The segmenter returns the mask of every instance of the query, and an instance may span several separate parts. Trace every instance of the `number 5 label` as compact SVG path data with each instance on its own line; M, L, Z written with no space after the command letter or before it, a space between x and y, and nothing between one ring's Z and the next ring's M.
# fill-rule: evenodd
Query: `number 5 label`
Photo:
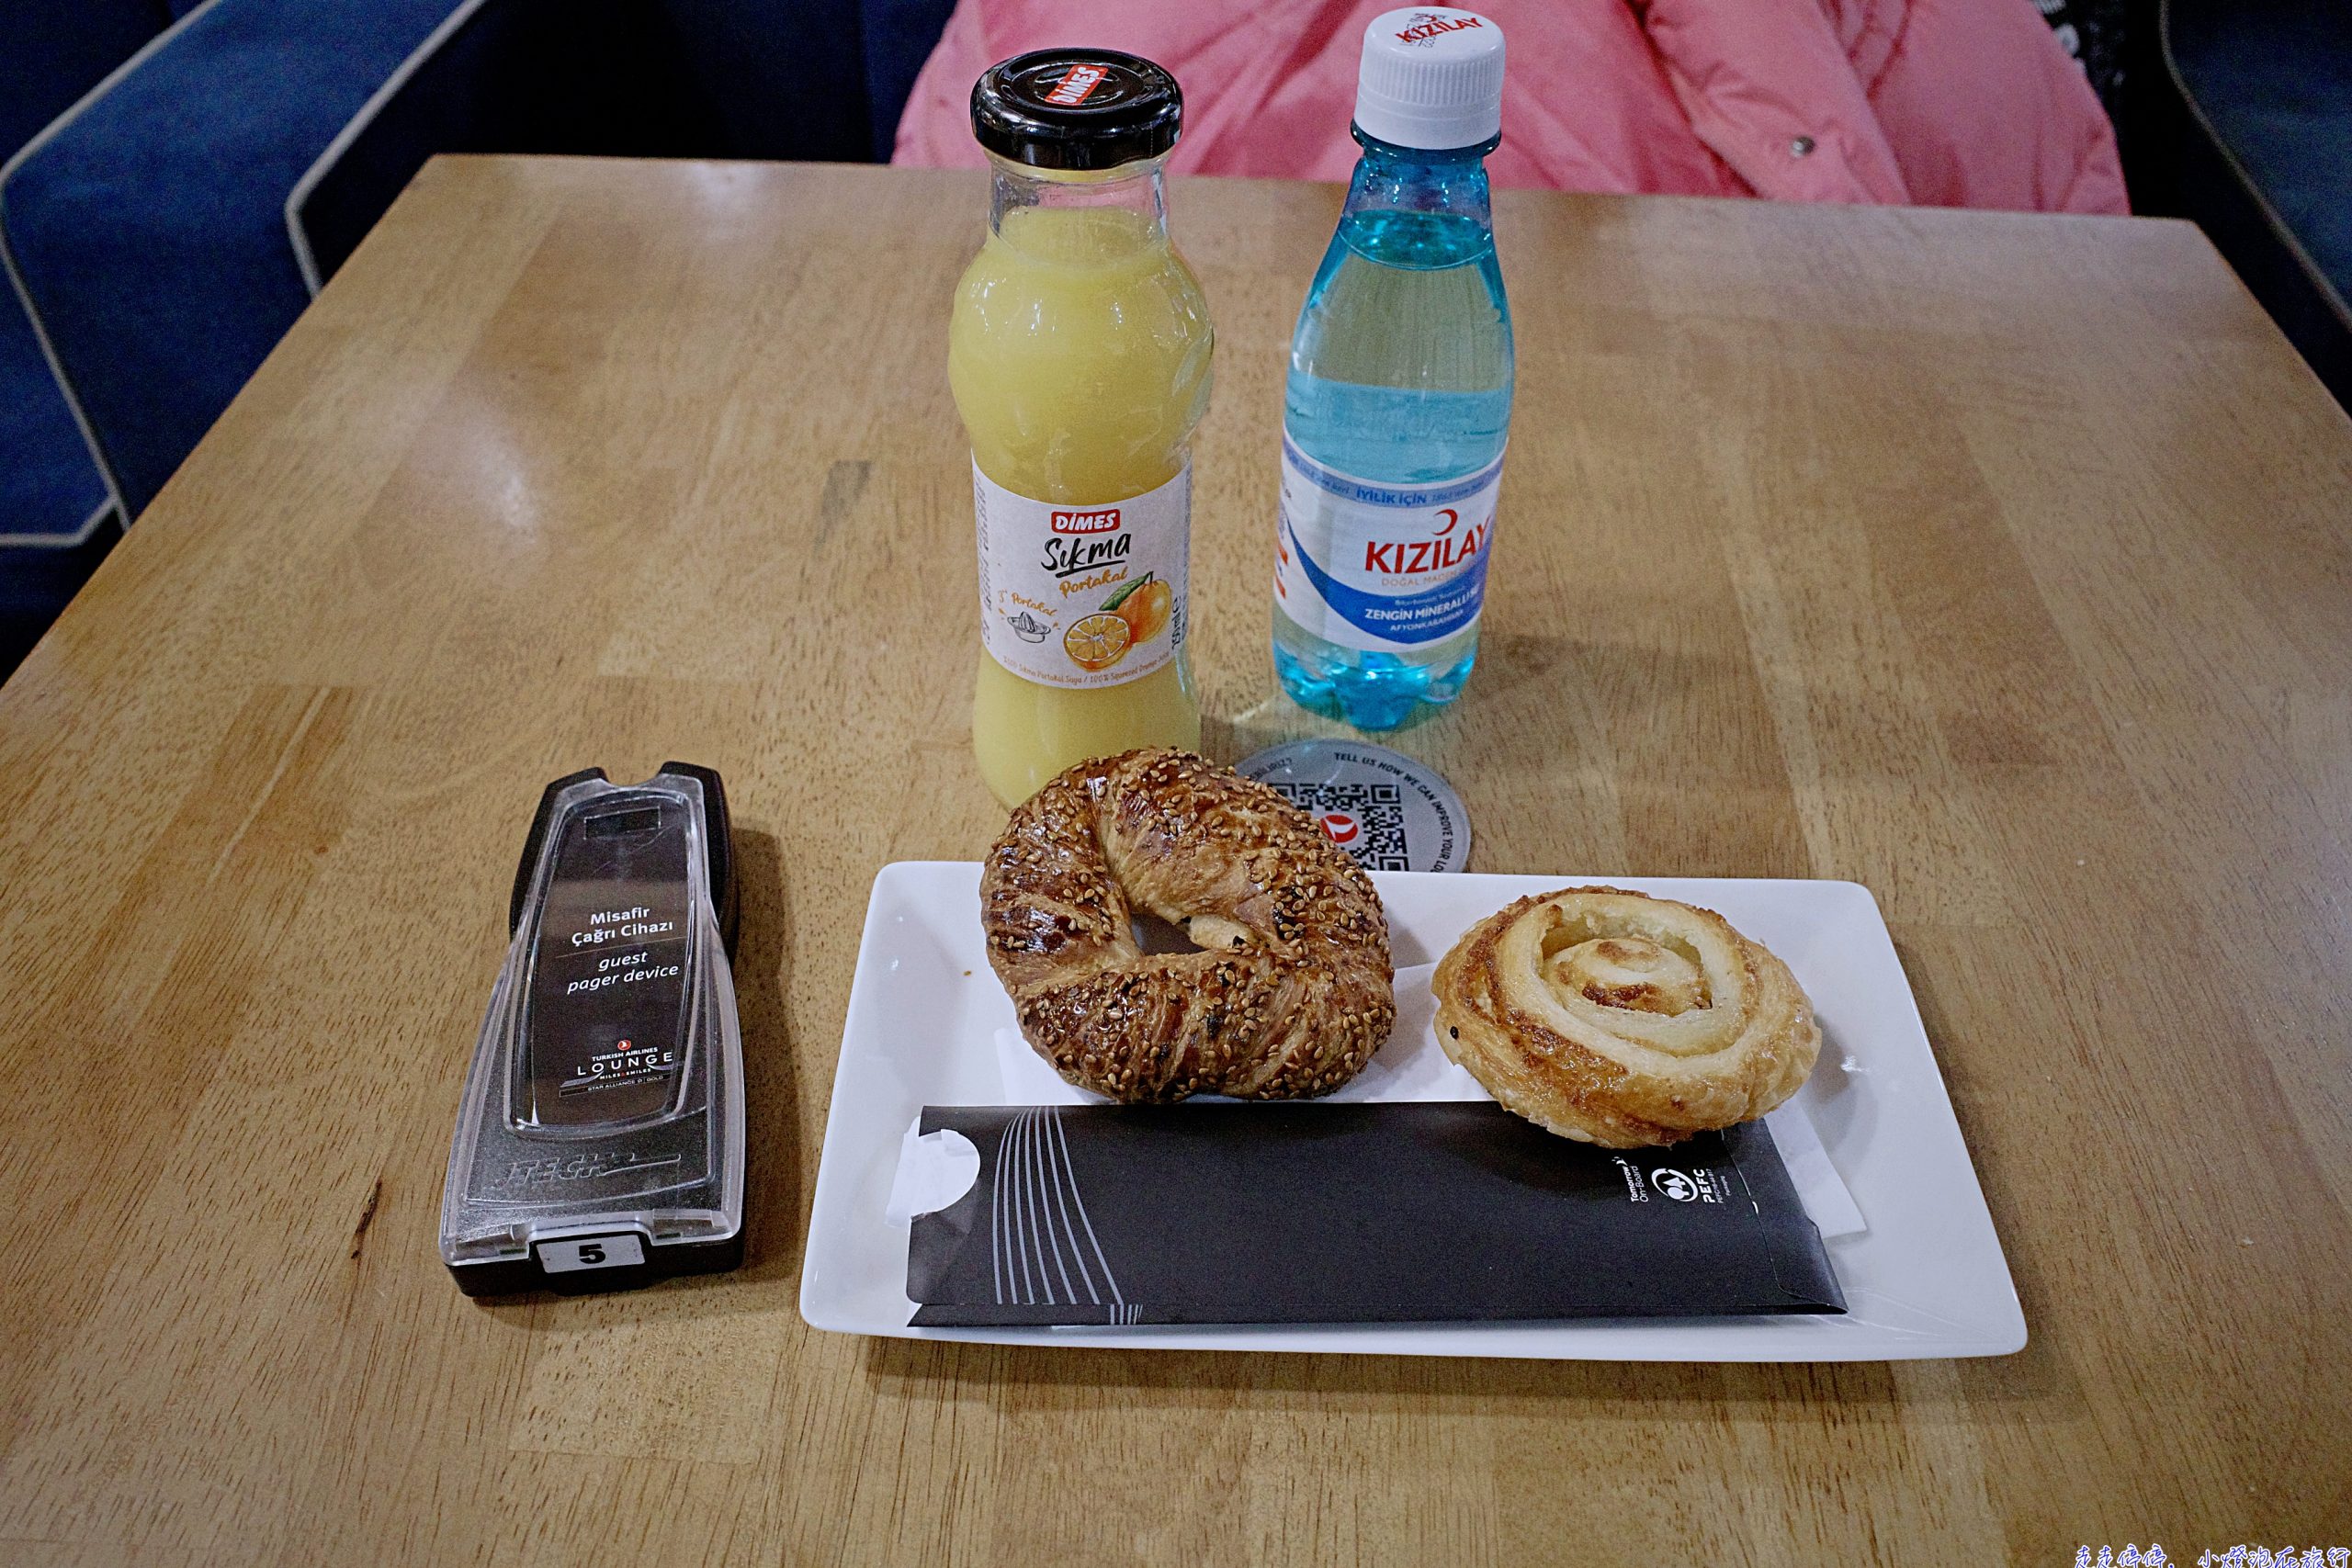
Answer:
M645 1261L640 1237L625 1233L617 1235L540 1242L537 1251L543 1272L554 1273L638 1265Z

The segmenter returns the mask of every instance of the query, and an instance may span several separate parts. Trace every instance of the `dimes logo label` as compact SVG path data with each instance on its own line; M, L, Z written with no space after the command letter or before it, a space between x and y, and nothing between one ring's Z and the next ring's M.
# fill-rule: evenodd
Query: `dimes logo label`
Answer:
M1035 683L1070 689L1106 688L1149 674L1172 660L1185 637L1190 496L1188 468L1155 490L1099 506L1027 498L995 484L974 462L974 490L984 648L996 662L1012 674Z
M1109 73L1102 66L1080 62L1071 66L1046 96L1046 101L1058 107L1076 107L1081 105L1106 78Z

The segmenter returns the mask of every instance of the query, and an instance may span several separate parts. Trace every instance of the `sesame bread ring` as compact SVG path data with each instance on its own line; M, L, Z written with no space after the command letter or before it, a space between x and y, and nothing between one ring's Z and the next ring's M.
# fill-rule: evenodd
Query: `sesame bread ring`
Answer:
M1272 790L1184 751L1146 749L1072 766L1020 807L987 857L980 891L989 963L1014 1002L1023 1038L1069 1081L1123 1101L1170 1101L1200 1092L1267 1099L1322 1095L1353 1077L1385 1040L1396 1018L1386 917L1368 876L1312 819ZM1130 928L1130 909L1144 909L1184 930L1200 952L1144 954Z
M1618 1149L1661 1145L1761 1116L1793 1095L1814 1067L1821 1041L1809 1001L1783 962L1711 910L1625 890L1595 886L1523 898L1472 927L1442 960L1432 979L1440 1044L1507 1108L1560 1135Z

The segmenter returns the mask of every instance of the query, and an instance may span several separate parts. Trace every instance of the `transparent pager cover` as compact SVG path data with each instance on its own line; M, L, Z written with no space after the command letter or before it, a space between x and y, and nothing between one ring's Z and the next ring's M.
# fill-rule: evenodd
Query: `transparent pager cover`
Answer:
M743 1187L743 1097L739 1022L721 908L732 907L712 881L732 878L723 793L715 773L673 763L644 784L624 787L588 774L550 786L518 875L517 916L466 1084L446 1180L440 1235L441 1255L469 1293L535 1288L594 1289L628 1281L591 1277L602 1269L645 1277L729 1267L740 1260Z

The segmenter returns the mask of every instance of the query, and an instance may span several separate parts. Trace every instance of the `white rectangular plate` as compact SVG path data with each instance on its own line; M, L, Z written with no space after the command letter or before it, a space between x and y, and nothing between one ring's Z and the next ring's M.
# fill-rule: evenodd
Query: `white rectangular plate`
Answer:
M1850 1309L1841 1316L1470 1324L916 1329L904 1284L910 1226L884 1214L903 1134L922 1106L1035 1103L1001 1066L995 1033L1014 1024L1013 1009L988 965L980 934L977 863L897 863L882 868L874 886L850 999L804 1258L800 1310L816 1328L869 1335L1014 1344L1690 1361L1867 1360L2009 1354L2024 1347L2027 1330L1998 1241L1894 945L1869 890L1843 882L1376 873L1399 970L1433 963L1471 923L1526 894L1601 881L1712 908L1786 959L1813 1000L1825 1036L1820 1063L1798 1098L1869 1228L1826 1242ZM1402 1086L1432 1079L1430 1055L1443 1058L1427 1028L1401 1028L1362 1080L1362 1099L1426 1098ZM1400 1013L1408 1021L1428 1013L1400 995Z

